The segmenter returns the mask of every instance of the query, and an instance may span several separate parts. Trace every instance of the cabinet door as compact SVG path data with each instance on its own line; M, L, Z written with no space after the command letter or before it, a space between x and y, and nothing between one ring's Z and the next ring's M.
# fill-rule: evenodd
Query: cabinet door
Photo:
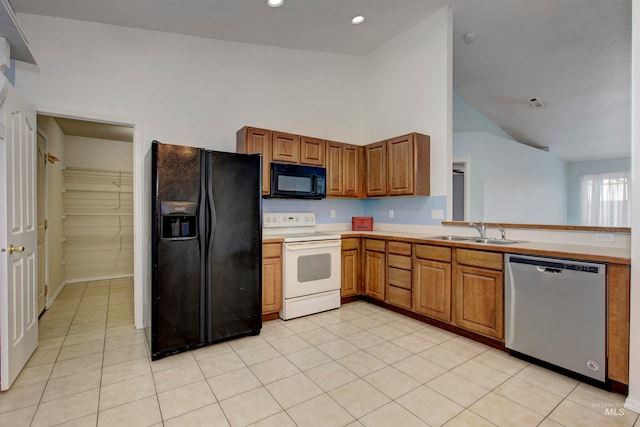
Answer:
M386 142L379 142L381 143L372 144L365 147L366 163L367 174L366 175L366 196L383 196L387 194L387 175L386 164L387 160L386 151Z
M277 132L273 132L272 153L272 161L292 163L300 163L300 139L299 135Z
M268 130L253 128L245 128L239 130L237 134L237 152L247 154L262 154L262 193L266 195L270 194L270 174L271 152L271 140L272 132Z
M455 269L455 321L456 325L466 329L483 335L501 340L503 339L503 272L475 267L457 265Z
M414 148L412 135L406 135L406 136L395 138L387 142L387 153L388 159L387 163L388 171L387 175L388 195L412 195L414 192L413 180L414 168Z
M342 278L341 295L342 297L358 295L360 276L360 270L359 251L357 250L346 250L342 251Z
M380 252L366 251L365 254L365 294L374 298L381 300L385 300L385 289L386 279L385 275L386 265L385 254Z
M342 158L343 162L342 169L343 194L348 197L361 197L362 195L363 162L363 148L358 146L343 144L342 149Z
M302 136L300 139L300 163L302 164L325 167L325 141L320 139Z
M451 322L451 264L447 263L420 259L415 259L413 266L413 309L417 312L433 318L447 322Z
M326 192L327 196L343 196L342 171L342 144L331 142L327 142L326 147Z
M281 311L282 306L282 259L281 255L282 251L282 246L279 242L274 244L263 244L263 250L262 273L262 314L268 314Z

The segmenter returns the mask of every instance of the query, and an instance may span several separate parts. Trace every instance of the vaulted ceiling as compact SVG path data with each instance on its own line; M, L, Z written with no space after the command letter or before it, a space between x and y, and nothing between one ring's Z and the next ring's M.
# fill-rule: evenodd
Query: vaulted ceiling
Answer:
M577 161L630 156L631 24L631 0L286 0L282 7L270 8L261 0L11 0L17 12L60 17L257 44L363 56L446 5L452 6L454 20L453 85L458 94L518 141L534 146L547 147L568 161ZM364 15L367 21L359 25L352 25L349 20L356 15ZM533 109L528 102L532 98L539 98L545 107ZM473 33L476 39L471 45L462 40L464 33Z

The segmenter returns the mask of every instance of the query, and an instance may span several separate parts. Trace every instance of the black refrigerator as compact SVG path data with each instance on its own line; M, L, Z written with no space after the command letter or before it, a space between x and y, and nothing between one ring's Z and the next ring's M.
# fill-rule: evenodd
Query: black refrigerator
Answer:
M152 254L149 322L150 328L150 351L152 360L236 337L259 334L261 327L262 235L261 156L211 151L191 147L163 144L153 140L151 151L151 168Z

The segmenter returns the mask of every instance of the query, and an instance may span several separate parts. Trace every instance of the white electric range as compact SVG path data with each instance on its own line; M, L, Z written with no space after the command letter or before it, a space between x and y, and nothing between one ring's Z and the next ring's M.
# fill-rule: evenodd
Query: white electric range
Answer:
M282 319L287 320L340 307L341 261L341 236L336 234L321 233L315 231L316 221L315 213L263 213L263 235L284 238L283 253L283 307L279 314Z

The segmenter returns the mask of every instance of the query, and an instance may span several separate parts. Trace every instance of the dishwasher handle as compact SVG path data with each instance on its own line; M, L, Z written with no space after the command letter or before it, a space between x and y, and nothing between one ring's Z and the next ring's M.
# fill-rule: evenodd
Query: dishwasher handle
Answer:
M606 274L605 264L587 263L576 261L548 258L540 258L512 255L507 255L507 263L523 264L537 267L538 271L543 272L558 274L565 270L595 274Z
M536 267L539 272L545 273L558 274L562 273L562 269L547 267L538 266Z

